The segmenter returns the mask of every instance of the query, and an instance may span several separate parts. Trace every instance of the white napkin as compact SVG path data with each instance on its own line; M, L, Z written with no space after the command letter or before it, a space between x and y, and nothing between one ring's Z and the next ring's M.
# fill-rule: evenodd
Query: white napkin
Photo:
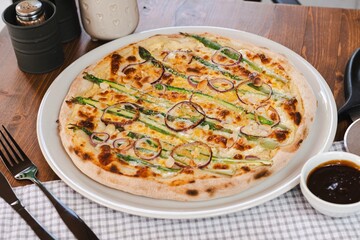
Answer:
M46 187L72 209L90 226L100 239L147 239L151 240L172 239L271 239L342 239L360 239L360 214L344 218L333 218L325 216L315 211L309 204L301 193L299 186L269 202L250 209L222 216L203 219L181 220L156 219L136 216L113 210L99 205L85 198L60 181L45 182ZM29 211L52 233L59 239L75 239L72 234L61 220L56 211L42 192L34 185L15 188L15 192ZM34 232L10 206L0 198L0 239L10 240L15 239L36 239ZM331 151L344 151L342 142L333 143Z

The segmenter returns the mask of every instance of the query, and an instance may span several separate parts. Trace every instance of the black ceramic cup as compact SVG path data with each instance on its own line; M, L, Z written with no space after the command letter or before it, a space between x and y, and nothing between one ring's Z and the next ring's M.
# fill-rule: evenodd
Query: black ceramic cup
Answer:
M49 0L52 2L56 5L57 11L57 16L59 27L60 27L61 37L63 43L68 42L74 39L80 35L81 33L81 29L79 19L77 12L76 1L74 0Z
M64 60L64 55L61 43L61 37L56 17L56 8L53 3L46 1L41 1L44 7L46 19L43 23L31 26L22 26L17 23L15 7L18 3L15 3L6 8L2 15L2 18L6 25L11 39L19 67L22 71L30 73L44 73L49 72L61 66Z

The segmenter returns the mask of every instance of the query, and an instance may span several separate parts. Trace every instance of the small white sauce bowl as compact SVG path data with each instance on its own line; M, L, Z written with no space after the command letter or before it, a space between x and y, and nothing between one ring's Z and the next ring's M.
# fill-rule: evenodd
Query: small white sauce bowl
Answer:
M317 167L323 163L334 160L346 160L354 163L360 166L360 156L351 153L345 152L326 152L314 156L307 161L303 167L301 172L300 179L300 184L301 190L303 194L312 207L322 214L327 215L333 217L343 217L351 215L356 213L360 211L360 201L355 203L347 204L340 204L328 202L321 199L313 194L309 189L307 185L307 179L310 173Z

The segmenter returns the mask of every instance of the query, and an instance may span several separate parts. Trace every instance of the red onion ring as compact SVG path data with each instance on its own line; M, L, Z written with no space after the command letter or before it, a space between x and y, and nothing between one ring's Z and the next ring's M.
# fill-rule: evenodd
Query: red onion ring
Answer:
M222 47L213 54L211 58L211 61L215 64L222 66L234 66L238 64L239 64L242 59L242 54L236 50L232 48L228 47ZM222 53L224 50L228 50L229 51L234 52L239 55L239 58L235 61L235 60L228 57ZM218 61L217 61L216 57L219 55L227 59L233 60L234 62L226 63L222 63Z
M175 160L175 164L181 167L192 167L203 168L210 164L213 155L212 150L208 145L204 143L199 141L194 141L196 142L182 144L178 145L172 149L171 154L170 152L171 157ZM196 147L203 147L205 151L205 153L200 152L199 155L205 156L206 158L205 160L201 160L195 157L198 157L193 155L196 153ZM185 155L185 159L180 159L177 155L178 151L182 157L180 158L184 158L184 153L180 150L184 150L190 155L188 156Z
M196 81L192 79L195 78L200 78L199 76L193 75L189 75L187 78L188 83L193 87L196 88L199 83L199 81Z
M273 127L280 123L280 116L276 109L273 107L269 105L268 106L264 105L263 106L259 106L256 110L254 114L255 118L255 120L258 124L262 124L261 123L259 119L259 116L262 116L270 119L274 123L270 126ZM262 113L264 114L261 114Z
M123 151L125 151L131 148L132 146L132 141L131 143L130 139L126 138L118 138L113 141L113 148Z
M142 159L147 160L151 160L157 157L161 154L162 148L161 144L159 140L155 138L145 137L146 138L141 138L135 141L133 147L135 155ZM155 147L156 147L155 151L152 151L152 149L147 149L146 147L148 146L153 147L155 141ZM148 151L144 151L145 148ZM144 150L139 150L141 148ZM149 152L149 151L152 153L151 155ZM150 140L150 144L149 142Z
M125 125L130 124L137 120L139 118L140 114L138 107L136 105L129 102L122 102L115 104L108 107L104 110L100 120L106 124L113 124L117 127L122 127ZM116 112L118 112L121 110L115 110L114 114L111 115L114 116L123 118L115 121L107 118L106 116L107 112L111 111L113 109L120 108L122 105L125 108L126 105L130 106L134 109L135 113L132 119L127 119L127 121L124 117L118 116L116 116Z
M200 124L205 118L204 112L203 111L201 107L197 104L193 103L190 101L183 101L176 104L171 108L170 108L166 114L165 119L165 125L170 129L177 132L184 131L194 128ZM186 105L190 107L190 111L194 109L195 111L201 115L201 118L199 115L199 120L198 120L187 126L175 126L171 123L175 121L170 121L169 117L176 118L183 118L178 116L176 114L171 114L174 110L174 112L183 105ZM185 116L192 116L190 112Z
M97 146L95 145L101 144L107 142L110 137L110 135L108 133L104 132L93 132L90 136L90 142L93 144L91 145Z
M160 76L155 77L150 81L149 82L150 84L154 84L158 82L159 82L163 75L165 71L164 67L161 62L154 60L150 59L143 62L137 63L133 63L126 66L122 69L122 71L125 75L129 75L125 72L128 70L132 68L136 70L139 66L147 64L151 64L152 69L154 67L162 68L160 74L157 74ZM153 77L154 74L150 74L149 76ZM137 79L132 79L135 80ZM156 66L157 65L159 66Z
M253 82L251 81L247 81L240 83L236 88L236 93L239 100L243 103L249 105L259 105L267 101L271 98L272 92L272 87L268 84L264 83L259 87L263 87L268 88L268 92L266 96L260 96L262 97L261 100L258 96L253 98L257 100L256 101L252 101L249 99L245 97L246 93L239 93L241 87L243 87L246 85L253 84ZM249 94L257 94L255 93L249 92ZM243 89L245 90L243 91L249 91L247 90Z
M145 61L137 63L133 63L129 64L122 69L122 73L127 74L125 73L126 71L127 70L134 66L141 65L149 61L150 60L145 60Z
M235 88L233 82L227 79L223 78L214 78L209 80L208 81L208 85L214 90L221 93L227 92ZM217 85L215 84L226 85L228 86L224 89L221 90L215 86Z

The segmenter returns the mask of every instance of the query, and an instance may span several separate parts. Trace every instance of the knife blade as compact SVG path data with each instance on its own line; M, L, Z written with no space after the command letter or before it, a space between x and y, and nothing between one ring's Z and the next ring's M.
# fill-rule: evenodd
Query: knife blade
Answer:
M40 239L48 240L52 240L55 239L48 231L31 215L22 204L13 191L10 185L4 175L0 172L0 197L4 199L18 214L22 217L33 230L37 235Z

